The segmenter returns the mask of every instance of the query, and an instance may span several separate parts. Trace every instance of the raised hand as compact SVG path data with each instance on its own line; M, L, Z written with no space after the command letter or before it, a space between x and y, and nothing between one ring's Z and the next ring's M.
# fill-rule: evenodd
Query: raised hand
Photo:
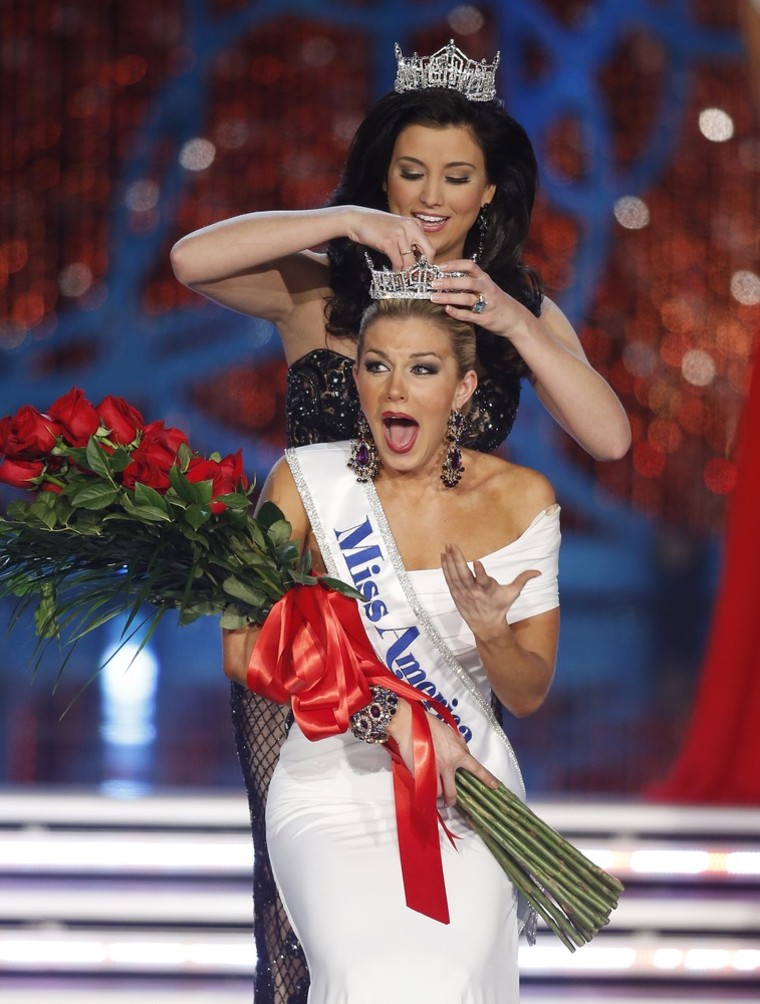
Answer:
M465 273L464 278L460 275L433 280L432 285L434 292L430 298L433 302L446 306L447 312L456 319L473 323L497 335L509 338L515 326L528 318L530 311L503 290L471 258L444 263L440 267L447 271Z
M443 573L457 609L479 641L488 642L496 640L505 633L507 613L527 582L541 573L536 570L524 570L511 583L504 585L488 575L480 561L475 561L473 565L474 571L470 570L460 549L456 545L448 544L441 558Z
M388 257L394 270L401 270L414 264L417 257L422 256L433 262L435 252L423 230L422 224L413 217L398 216L387 212L359 207L351 207L352 212L346 236L353 241L375 249Z

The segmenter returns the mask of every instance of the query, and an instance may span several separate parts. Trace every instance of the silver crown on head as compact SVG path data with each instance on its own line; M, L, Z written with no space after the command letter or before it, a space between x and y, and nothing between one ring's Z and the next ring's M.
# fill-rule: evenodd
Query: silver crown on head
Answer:
M431 284L434 279L457 277L464 277L467 273L459 271L445 271L434 264L430 263L422 256L409 268L399 271L393 271L387 268L376 270L369 255L365 253L365 259L371 273L370 296L373 300L404 299L430 299L433 289Z
M394 45L397 64L397 72L394 89L397 93L430 88L441 88L457 90L470 100L482 102L492 100L496 95L495 75L500 61L500 55L498 51L492 64L487 64L485 60L478 62L467 57L451 39L449 43L430 56L420 57L416 52L411 56L404 56L398 43Z

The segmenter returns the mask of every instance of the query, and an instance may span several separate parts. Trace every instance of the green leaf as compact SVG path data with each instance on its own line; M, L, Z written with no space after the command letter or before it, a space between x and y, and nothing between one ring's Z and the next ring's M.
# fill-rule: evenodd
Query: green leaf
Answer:
M265 569L272 568L272 561L269 555L265 554L258 550L247 547L241 549L233 546L231 549L232 554L238 559L237 563L253 568L257 567Z
M169 471L169 479L172 487L180 499L188 504L193 504L200 501L194 484L185 477L177 465L173 465Z
M348 597L362 602L366 602L365 596L349 584L330 576L323 575L318 578L318 583L323 586L333 589L342 594Z
M76 512L76 517L72 525L77 533L93 536L100 536L102 532L103 517L93 510L85 510L81 509Z
M90 470L109 480L112 479L111 469L108 456L98 444L96 439L91 437L88 443L85 451L86 461Z
M74 509L73 505L68 497L62 493L54 494L54 505L57 521L59 525L64 526L66 525Z
M195 601L186 605L182 610L180 616L180 622L184 624L196 619L200 616L218 616L222 611L222 606L220 602L216 601Z
M217 496L215 500L224 504L231 509L238 510L247 510L250 505L250 499L244 494L236 492Z
M192 449L186 443L181 442L177 451L177 456L179 464L182 470L186 470L188 465L194 456Z
M73 491L64 490L72 505L87 509L102 509L112 504L119 495L119 489L110 482L90 481L75 485Z
M138 482L135 485L135 502L140 509L147 507L154 509L160 510L168 516L168 507L164 498L161 494L151 487Z
M230 576L223 581L223 589L226 594L231 596L253 606L258 607L262 606L266 601L266 595L260 590L253 587L234 576Z
M221 615L220 622L220 626L225 629L232 630L237 630L251 625L249 617L238 612L230 608Z
M134 515L141 519L151 522L172 522L172 517L166 510L150 505L135 505L132 511Z
M176 531L186 540L198 544L206 552L209 548L209 543L206 537L201 533L199 533L187 523L175 522Z
M284 515L281 509L272 502L268 500L261 505L256 517L259 526L265 533L273 523L280 521L284 519Z
M185 513L185 518L194 530L196 530L210 519L211 515L211 511L210 507L198 504L195 504L188 507Z
M82 467L86 467L88 463L87 458L87 453L86 448L68 447L66 452L71 461Z
M47 492L41 492L30 507L29 512L49 529L53 529L58 524L58 518L56 510L56 501L58 497L55 493Z
M117 446L110 458L110 468L113 473L122 473L132 461L131 454L121 446Z
M257 520L250 518L248 521L248 528L252 541L257 547L263 551L266 547L264 534Z
M284 519L280 519L270 525L267 531L267 536L272 545L276 547L289 544L292 531L291 524ZM298 555L297 549L295 554Z
M40 600L34 614L35 628L36 633L39 638L51 638L59 635L59 627L56 612L56 593L55 586L49 582L42 582L40 592Z
M122 507L130 516L134 513L136 507L132 492L124 490L121 495L120 500Z
M211 501L213 497L213 481L211 479L193 483L195 490L195 498L196 502L202 505L208 505Z

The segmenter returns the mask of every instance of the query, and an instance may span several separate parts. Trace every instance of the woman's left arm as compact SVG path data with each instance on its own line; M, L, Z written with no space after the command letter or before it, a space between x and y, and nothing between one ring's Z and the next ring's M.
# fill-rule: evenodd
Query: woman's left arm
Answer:
M456 607L474 634L478 652L493 690L503 705L517 717L524 717L538 710L546 697L553 677L558 639L559 608L526 618L510 626L505 616L528 580L539 574L536 570L524 570L509 584L503 585L487 574L481 562L475 561L471 572L460 549L455 545L448 545L442 556L442 568Z
M432 297L434 302L447 304L447 313L459 320L473 322L499 336L508 338L530 369L538 396L551 415L594 459L603 461L619 459L627 452L631 441L630 424L620 401L606 380L590 365L574 329L558 306L544 296L541 316L537 318L529 310L500 288L472 260L449 262L444 268L468 271L467 292L454 292L456 282L462 285L461 279L442 279L433 283L440 291ZM481 295L487 304L481 312L473 316L472 308Z

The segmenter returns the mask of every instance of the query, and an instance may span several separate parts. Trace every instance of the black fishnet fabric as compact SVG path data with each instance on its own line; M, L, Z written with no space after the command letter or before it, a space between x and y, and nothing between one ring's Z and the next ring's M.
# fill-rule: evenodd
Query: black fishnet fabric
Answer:
M231 690L232 719L237 749L248 796L254 851L253 900L254 910L254 932L257 960L254 988L254 1004L306 1004L309 984L308 970L303 951L290 925L273 878L266 841L265 811L268 788L291 720L288 708L271 702L233 683ZM349 439L355 434L358 403L352 372L353 361L340 353L321 348L308 354L289 367L287 381L287 440L289 447ZM488 453L498 448L511 430L520 399L520 380L509 373L498 382L489 378L481 380L472 403L462 445Z
M302 950L292 930L278 894L272 873L266 840L265 811L268 788L290 721L290 712L287 706L276 704L234 683L231 687L231 702L233 725L238 753L248 796L254 852L253 894L254 912L254 936L257 954L257 962L254 983L254 1001L258 1004L306 1004L309 983L308 971Z

